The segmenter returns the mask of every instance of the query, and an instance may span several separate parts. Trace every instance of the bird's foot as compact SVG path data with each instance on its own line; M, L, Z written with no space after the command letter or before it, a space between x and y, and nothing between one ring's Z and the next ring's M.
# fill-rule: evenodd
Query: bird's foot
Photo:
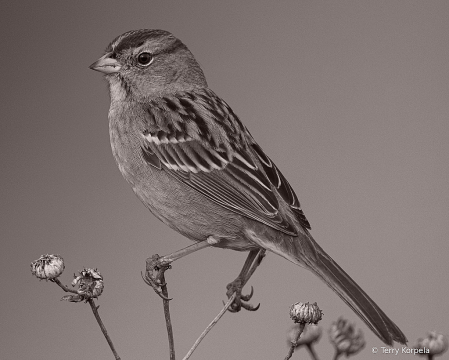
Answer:
M242 295L242 289L245 282L239 277L227 285L227 290L226 294L229 299L235 292L236 294L235 299L231 305L228 310L234 313L239 312L242 308L249 311L255 311L259 309L260 303L256 306L255 306L247 302L252 298L253 294L253 289L252 285L250 294L246 295Z
M142 275L143 279L147 285L151 286L156 293L164 300L172 300L165 296L162 291L162 287L166 285L164 278L164 274L166 270L171 269L170 262L164 261L165 257L161 257L157 254L156 254L146 260L146 268L145 275Z

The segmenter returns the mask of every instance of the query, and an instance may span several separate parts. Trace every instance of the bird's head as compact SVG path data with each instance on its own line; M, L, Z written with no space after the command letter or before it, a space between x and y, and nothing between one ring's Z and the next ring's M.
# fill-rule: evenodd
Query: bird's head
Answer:
M169 93L207 87L206 81L202 70L192 54L186 46L169 32L161 30L148 30L144 29L127 32L119 36L110 43L103 56L90 66L91 69L104 73L109 83L112 97L127 98L131 96L137 101Z

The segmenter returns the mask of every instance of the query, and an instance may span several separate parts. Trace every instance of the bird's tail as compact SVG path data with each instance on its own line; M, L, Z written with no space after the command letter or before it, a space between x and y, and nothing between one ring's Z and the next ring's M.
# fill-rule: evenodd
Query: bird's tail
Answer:
M323 280L330 288L336 292L339 296L367 325L385 344L392 345L393 341L406 344L407 338L399 328L360 287L320 246L319 246L308 232L305 237L301 236L299 241L288 241L288 245L286 242L276 249L281 251L277 253L300 266L304 266L310 270Z

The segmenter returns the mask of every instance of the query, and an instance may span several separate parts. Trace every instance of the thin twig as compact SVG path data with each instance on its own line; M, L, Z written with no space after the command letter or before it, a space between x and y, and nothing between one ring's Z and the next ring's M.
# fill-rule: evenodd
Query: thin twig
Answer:
M173 332L170 315L169 302L167 286L165 280L164 272L163 271L160 277L161 283L161 289L162 293L165 298L161 299L163 300L163 305L165 318L169 344L170 360L175 360L175 352L174 343Z
M161 294L159 294L163 300L164 313L166 322L167 332L169 340L170 360L175 360L175 352L172 326L170 317L169 302L168 293L164 275L164 272L170 267L166 266L159 266L159 272L157 276L161 290ZM211 330L233 303L236 297L236 293L233 293L223 308L203 332L183 359L184 360L188 360L195 350L210 330ZM260 250L255 261L250 269L243 285L247 282L265 255L265 250ZM142 276L147 284L151 285L149 281L146 277L152 275L150 274L152 263L150 261L150 267L147 259L146 276ZM173 261L179 257L174 257L170 262ZM192 246L185 249L191 249ZM193 250L192 252L197 250Z
M98 312L98 308L95 304L94 299L90 298L86 301L88 301L90 305L94 315L107 341L114 355L116 360L120 360L120 358L115 349L111 339L108 334L106 329L102 321ZM50 280L55 283L59 286L66 292L68 292L78 294L76 290L68 288L68 287L61 283L59 279L57 278Z
M146 266L145 277L142 273L142 278L147 285L151 286L163 301L163 306L166 325L168 338L169 342L169 348L170 360L175 360L175 353L173 331L171 321L169 305L169 301L171 300L168 296L167 285L165 279L165 271L171 269L170 262L162 265L155 265L161 258L156 254L146 260ZM155 276L152 272L156 272Z
M192 347L183 359L184 360L185 360L189 359L192 354L207 334L215 325L226 312L231 305L235 299L236 295L236 293L234 293L228 300L227 302L222 309L209 325L206 328L199 337L193 345Z
M90 305L94 315L106 339L114 355L116 360L120 360L120 358L115 349L111 339L108 334L106 329L102 321L98 312L98 308L92 298L89 298L88 301Z
M305 325L305 323L301 322L300 324L299 331L297 335L295 340L291 341L291 345L288 353L284 360L289 360L294 352L297 345L297 341L299 340L302 333L304 329Z
M78 294L78 292L76 290L68 288L68 287L61 283L59 279L57 278L52 279L50 280L55 283L59 286L66 292L68 292Z
M204 338L216 324L233 303L237 295L234 291L222 309L212 321L206 328L195 342L192 347L182 360L188 360ZM242 287L243 287L252 275L258 266L265 255L265 250L260 250L258 253L256 258L246 276L243 280Z

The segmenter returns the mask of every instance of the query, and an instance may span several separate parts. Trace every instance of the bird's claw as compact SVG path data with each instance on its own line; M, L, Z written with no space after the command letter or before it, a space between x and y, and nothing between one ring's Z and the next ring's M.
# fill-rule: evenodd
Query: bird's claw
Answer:
M256 311L259 309L260 305L260 303L256 306L253 305L248 303L242 302L239 303L241 304L236 304L235 300L228 309L228 311L232 313L236 313L240 311L241 309L242 308L248 311Z
M160 262L160 256L156 254L151 257L152 258L147 259L145 275L142 274L142 277L145 283L153 288L157 295L163 299L168 301L172 299L165 296L162 292L161 287L167 285L162 279L165 271L171 268L170 264L165 264Z
M242 295L241 293L240 298L241 300L246 302L250 300L252 297L254 293L253 286L251 286L251 289L250 294L246 295Z
M244 295L241 294L242 288L242 282L240 279L236 279L235 281L227 285L227 295L229 299L236 292L236 296L233 302L227 310L233 313L239 312L242 308L249 311L257 311L260 306L260 302L257 306L247 303L252 297L254 293L253 287L251 285L251 290L250 294Z

